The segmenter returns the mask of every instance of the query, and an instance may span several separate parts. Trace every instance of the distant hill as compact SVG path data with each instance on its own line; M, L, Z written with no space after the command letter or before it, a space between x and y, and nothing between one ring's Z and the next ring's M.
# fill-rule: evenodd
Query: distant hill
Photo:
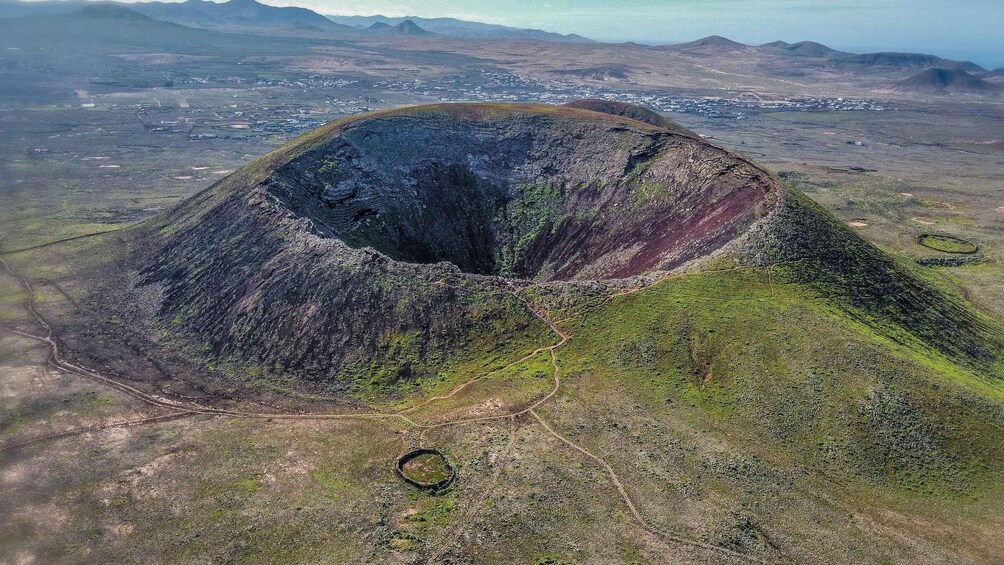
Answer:
M721 36L714 35L686 43L671 45L663 47L660 49L684 52L689 54L706 55L713 55L719 53L742 51L751 47Z
M111 88L144 88L164 85L164 73L157 69L131 68L128 73L108 72L108 65L100 62L108 55L120 55L138 53L154 53L204 57L208 60L220 59L224 66L203 68L224 68L237 58L250 55L290 55L300 53L317 43L317 39L277 36L264 41L259 36L194 28L170 22L157 20L141 14L125 5L89 3L70 13L46 13L16 17L0 17L0 37L5 45L14 46L29 51L44 51L53 53L44 60L46 65L59 71L77 74L91 82L92 90Z
M310 32L327 35L353 35L359 33L355 29L338 24L311 10L295 7L275 7L262 4L254 0L233 0L223 3L217 3L207 0L188 0L180 3L160 2L144 2L128 4L127 8L156 20L181 24L189 27L230 31L250 31L258 33L297 33ZM52 14L68 14L87 6L102 5L107 6L115 4L110 2L98 4L81 0L51 0L35 2L0 0L0 17L15 17Z
M311 10L297 7L275 7L266 5L253 0L233 0L223 3L217 3L207 0L188 0L181 3L155 2L131 4L131 7L137 11L158 20L168 21L192 27L214 29L256 29L263 30L281 28L336 33L355 33L354 29L336 23Z
M74 13L80 16L91 18L99 18L112 19L124 21L138 21L149 22L153 20L147 16L140 13L123 5L110 3L96 3L83 6Z
M964 71L970 73L985 73L985 69L969 61L959 61L944 59L934 55L914 53L883 52L859 54L840 51L816 42L804 41L793 43L777 41L754 47L720 36L710 36L692 42L656 47L656 49L673 51L697 56L710 56L752 49L767 55L780 55L820 59L844 71L859 72L904 72L916 69L939 68Z
M927 54L890 52L879 52L864 54L842 54L835 59L839 66L884 67L899 70L907 70L913 68L937 68L964 71L968 73L981 73L986 70L970 61L954 61Z
M364 30L369 33L374 33L394 35L406 35L419 36L438 35L432 33L421 27L411 20L405 20L395 25L391 25L384 22L375 22Z
M957 61L945 59L934 55L914 53L883 52L859 54L840 51L816 42L804 41L791 44L783 41L777 41L759 46L760 50L768 53L785 54L802 57L823 58L844 69L902 71L920 68L924 69L933 67L956 70L961 70L972 73L981 73L985 70L970 61Z
M392 27L408 21L431 33L452 37L475 39L496 39L529 40L565 43L591 43L592 40L573 34L566 35L534 29L524 29L451 18L433 18L407 17L393 18L382 16L333 16L326 16L332 21L358 29L367 29L378 23Z
M897 83L894 89L898 91L934 94L952 94L983 93L1001 91L1000 87L970 74L965 71L956 69L931 68Z
M796 56L813 57L827 57L837 55L845 55L846 53L841 52L819 43L810 41L803 41L792 44L787 43L783 41L777 41L759 46L762 48L775 49L789 53Z
M406 35L427 35L430 33L411 20L406 20L393 27L394 33Z
M153 46L175 36L180 42L197 38L200 43L207 43L206 38L215 36L228 37L227 35L194 29L169 22L158 21L138 12L123 4L87 2L67 3L73 9L69 12L46 12L13 18L8 17L0 18L0 36L19 46L40 47L52 47L66 52L64 58L70 59L85 52L103 52L122 50L122 44Z

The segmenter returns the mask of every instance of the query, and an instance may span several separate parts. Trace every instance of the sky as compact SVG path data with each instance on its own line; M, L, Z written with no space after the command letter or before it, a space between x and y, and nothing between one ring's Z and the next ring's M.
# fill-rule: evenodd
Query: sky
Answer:
M952 58L965 58L990 67L1004 66L1004 0L464 0L259 0L272 5L295 5L307 7L323 14L450 17L582 35L601 41L632 41L654 44L678 43L712 35L721 35L753 45L778 40L792 42L804 40L818 41L835 48L859 52L887 50L924 52Z

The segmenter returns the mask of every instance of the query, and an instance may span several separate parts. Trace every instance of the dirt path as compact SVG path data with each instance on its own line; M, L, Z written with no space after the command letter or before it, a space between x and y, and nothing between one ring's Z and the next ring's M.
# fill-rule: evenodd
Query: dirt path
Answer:
M0 255L11 255L44 248L64 243L107 234L116 232L129 227L134 224L130 224L122 227L76 236L60 239L22 248L0 252Z
M439 563L442 559L459 541L460 537L468 526L472 526L478 512L490 496L497 486L506 461L515 443L516 417L512 416L510 420L510 427L507 441L503 449L498 455L495 462L496 468L488 484L476 498L472 501L469 509L450 531L444 536L444 540L430 559L430 563Z
M760 562L761 561L746 555L723 547L704 543L665 532L653 527L638 510L616 473L606 460L575 443L558 433L539 416L536 411L531 410L530 413L550 435L569 447L591 459L606 470L611 482L628 508L635 521L647 532L666 541L705 549L723 553L743 560Z
M196 415L185 410L161 415L138 419L100 424L53 433L10 444L4 445L0 451L4 451L47 441L110 429L132 427L152 423L169 421Z

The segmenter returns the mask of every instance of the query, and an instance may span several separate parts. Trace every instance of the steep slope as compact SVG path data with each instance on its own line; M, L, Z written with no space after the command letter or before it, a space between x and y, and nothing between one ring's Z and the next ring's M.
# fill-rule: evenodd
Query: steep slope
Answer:
M872 563L886 560L897 563L993 563L999 555L1004 463L1004 373L996 369L958 367L938 353L849 304L857 288L870 288L869 276L841 280L839 286L805 286L806 277L824 273L817 262L798 275L779 265L771 269L722 268L674 277L659 285L611 299L572 319L565 328L574 338L559 352L568 392L542 415L590 452L603 453L645 515L663 530L688 532L770 563ZM890 277L911 277L906 270L883 261ZM885 304L903 307L918 296L915 291ZM814 253L837 251L847 239L818 246ZM881 254L870 250L857 266ZM916 310L939 307L927 299ZM831 273L852 270L830 264ZM941 297L929 287L921 294Z
M733 254L741 264L773 266L772 270L785 280L810 289L848 314L898 342L916 344L946 356L955 362L975 369L995 380L1000 380L1004 374L1004 336L1000 324L975 311L956 297L949 296L920 279L904 266L860 238L802 194L787 190L783 203L768 220L759 224L743 238L734 242Z
M698 139L667 130L664 120L641 124L633 118L618 121L615 114L540 106L486 105L442 105L376 114L341 122L331 128L329 142L270 171L265 190L297 216L311 221L314 232L358 248L371 247L398 261L425 264L449 261L467 272L548 280L623 278L671 268L715 250L717 241L728 241L744 231L752 221L766 213L770 195L777 191L769 177L757 168ZM456 218L436 219L458 203L467 207ZM540 205L532 210L513 210L514 199Z

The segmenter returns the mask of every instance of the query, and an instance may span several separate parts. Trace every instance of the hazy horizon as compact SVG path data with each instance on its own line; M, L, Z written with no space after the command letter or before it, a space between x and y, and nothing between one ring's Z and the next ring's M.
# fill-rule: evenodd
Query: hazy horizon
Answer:
M599 41L618 42L631 41L654 44L679 43L717 34L747 44L761 44L778 40L793 42L811 40L839 49L860 52L883 51L911 51L931 53L946 57L969 59L990 69L1004 65L1004 46L999 38L1004 25L1004 3L994 0L962 0L950 3L921 0L618 0L547 0L540 2L499 0L488 3L476 0L449 0L434 2L403 0L332 1L328 0L265 0L274 5L299 5L332 15L367 15L435 17L454 17L563 33L576 33Z
M948 58L971 60L987 68L1004 67L1004 46L999 38L1004 25L1004 4L996 0L961 0L950 3L927 0L691 0L549 0L529 2L524 0L442 0L435 2L412 0L264 0L265 5L306 7L325 15L404 17L446 17L569 34L574 33L599 41L659 44L680 43L716 34L751 45L777 41L815 41L838 49L859 52L888 51L926 52Z

